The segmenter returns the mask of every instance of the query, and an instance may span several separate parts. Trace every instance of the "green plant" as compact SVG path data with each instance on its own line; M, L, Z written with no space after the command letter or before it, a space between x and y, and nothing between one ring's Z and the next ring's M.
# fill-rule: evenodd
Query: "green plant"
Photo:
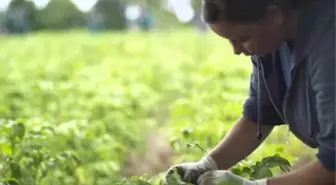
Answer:
M276 171L277 174L283 172L284 173L290 172L290 168L291 166L288 160L282 157L278 154L275 154L275 155L262 158L261 161L257 161L253 163L252 161L247 162L243 161L238 164L234 167L230 169L233 173L251 180L261 179L271 177L273 177L275 174L271 171L275 169L279 169L282 171L281 172Z
M275 156L266 157L259 161L254 164L249 165L243 162L240 163L229 170L235 174L246 178L252 180L274 177L271 170L278 167L285 173L290 172L290 166L291 166L287 160L277 154L273 155ZM162 185L162 178L159 182L157 181L153 181L145 175L140 177L133 177L128 179L124 179L120 182L116 184L120 185ZM192 184L182 182L178 174L174 173L169 179L170 185L190 185Z
M43 127L32 130L27 130L23 122L10 120L0 120L0 148L1 152L0 157L0 181L5 184L14 185L12 184L22 185L20 184L38 185L42 179L48 175L48 173L52 173L53 169L57 166L56 168L70 171L74 169L73 167L77 166L80 162L75 153L71 151L66 151L56 154L51 153L50 146L47 145L45 141L53 134L53 129L50 127Z
M240 162L229 170L233 173L239 176L252 180L254 180L272 177L275 175L271 172L275 168L279 168L282 172L286 173L290 172L291 165L289 161L278 154L262 158L262 160L254 162L250 161L243 160L245 161ZM162 185L163 179L161 178L159 182L154 182L145 175L140 177L133 177L129 179L124 179L117 185ZM170 185L193 185L188 183L183 182L177 172L168 177L169 179ZM186 148L196 148L202 151L203 155L207 155L207 152L200 144L196 143L187 144Z

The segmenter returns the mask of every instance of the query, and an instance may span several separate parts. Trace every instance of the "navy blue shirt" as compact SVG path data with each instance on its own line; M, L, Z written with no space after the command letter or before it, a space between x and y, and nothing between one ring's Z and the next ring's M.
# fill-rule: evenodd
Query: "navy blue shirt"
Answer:
M326 170L335 172L335 132L336 128L335 119L335 88L336 84L335 71L335 0L319 0L306 5L299 12L297 35L295 39L295 50L293 54L284 46L264 57L252 56L253 69L250 79L250 87L248 96L243 106L243 115L254 122L266 125L281 125L287 123L290 127L291 132L300 140L312 148L318 148L318 152L316 156ZM291 81L296 84L286 93L287 87ZM292 63L295 65L297 70L291 70ZM295 60L292 61L292 55L295 55ZM282 119L284 115L286 120Z

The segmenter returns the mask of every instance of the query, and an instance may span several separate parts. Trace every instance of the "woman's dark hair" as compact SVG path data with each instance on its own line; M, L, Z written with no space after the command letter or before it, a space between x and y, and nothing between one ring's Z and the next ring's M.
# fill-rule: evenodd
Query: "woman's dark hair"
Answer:
M202 10L203 16L203 20L207 23L213 23L217 21L222 20L233 22L255 22L262 19L266 15L267 7L270 5L276 5L285 11L289 8L297 9L304 0L201 0L203 1ZM313 0L305 0L307 2Z

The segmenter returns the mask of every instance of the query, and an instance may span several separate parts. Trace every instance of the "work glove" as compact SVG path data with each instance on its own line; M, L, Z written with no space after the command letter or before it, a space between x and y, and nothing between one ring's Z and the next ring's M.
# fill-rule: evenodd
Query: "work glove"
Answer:
M172 184L172 178L174 173L176 172L182 182L195 184L196 185L198 178L203 174L208 171L217 170L217 166L213 159L209 156L206 156L197 162L192 162L184 163L172 166L167 172L164 181L163 185L168 185Z
M218 170L214 171L210 171L205 173L200 176L198 180L197 185L267 185L267 180L265 179L254 181L248 180L234 174L228 171L224 170Z

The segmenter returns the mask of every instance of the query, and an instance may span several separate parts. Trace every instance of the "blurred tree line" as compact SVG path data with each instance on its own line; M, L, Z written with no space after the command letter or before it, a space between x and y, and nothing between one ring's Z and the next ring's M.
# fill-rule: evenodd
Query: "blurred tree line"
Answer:
M148 11L156 19L155 23L157 27L166 27L179 24L174 14L162 10L162 1L158 0L99 0L89 12L81 12L71 0L52 0L44 9L38 9L32 1L26 0L12 0L6 12L0 13L0 27L6 28L10 33L22 33L31 31L48 30L61 30L83 28L94 30L104 30L108 29L116 30L127 29L128 23L124 15L126 6L130 3L136 3L145 6ZM194 8L199 9L199 3L194 3ZM197 1L199 0L195 0L193 2Z

